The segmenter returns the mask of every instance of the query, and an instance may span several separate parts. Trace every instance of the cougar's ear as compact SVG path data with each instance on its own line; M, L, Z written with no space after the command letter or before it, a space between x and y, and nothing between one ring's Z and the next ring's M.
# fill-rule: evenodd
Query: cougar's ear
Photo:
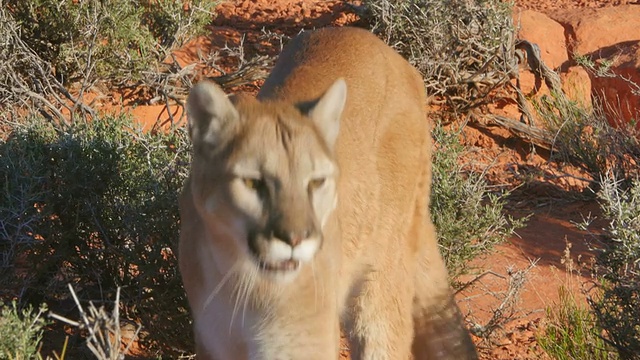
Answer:
M329 88L309 111L309 115L322 135L330 149L333 149L340 129L340 121L344 108L346 102L347 90L346 82L342 78L338 78Z
M237 110L222 89L217 85L208 81L202 81L193 87L190 92L186 104L189 134L193 143L205 142L214 145L218 143L221 133L228 125L236 122L239 116Z

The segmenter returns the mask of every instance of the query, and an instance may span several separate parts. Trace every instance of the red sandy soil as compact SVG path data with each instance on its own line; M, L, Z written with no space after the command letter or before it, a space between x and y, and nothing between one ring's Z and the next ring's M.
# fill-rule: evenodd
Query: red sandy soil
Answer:
M585 262L592 256L586 241L587 235L576 228L573 223L580 222L589 214L598 215L598 205L592 201L582 200L580 191L588 191L579 171L560 167L549 162L547 153L536 151L501 128L483 129L467 126L461 135L469 150L464 165L484 169L490 165L487 175L492 184L513 188L517 185L523 185L514 190L514 199L508 205L509 212L515 217L531 215L528 224L506 243L498 246L494 252L472 262L477 269L463 280L469 280L484 272L490 272L456 296L470 323L485 325L492 311L500 302L492 293L505 291L509 274L527 267L532 261L538 264L529 272L528 279L516 307L516 320L509 322L496 331L493 344L475 338L483 359L548 359L547 355L536 345L535 334L545 322L545 308L558 301L558 288L566 285L581 303L585 303L581 289L590 279L578 273L568 273L562 260L566 244L571 243L571 258ZM302 29L329 26L357 25L358 19L343 1L283 0L235 0L221 4L207 36L195 40L175 55L182 66L193 60L198 51L209 51L238 45L243 37L248 58L254 54L276 54L280 48L276 39L264 37L262 30L293 36ZM639 2L628 0L516 0L516 7L549 13L559 9L613 6ZM132 109L135 118L149 128L159 119L167 119L167 114L160 114L161 106L139 106ZM242 87L246 91L256 91L261 83ZM211 70L208 75L220 75ZM233 66L222 62L221 67Z
M564 9L589 8L600 8L612 6L616 6L630 4L636 4L640 3L638 0L560 0L556 1L552 0L516 0L515 3L518 8L534 10L549 14L554 11Z

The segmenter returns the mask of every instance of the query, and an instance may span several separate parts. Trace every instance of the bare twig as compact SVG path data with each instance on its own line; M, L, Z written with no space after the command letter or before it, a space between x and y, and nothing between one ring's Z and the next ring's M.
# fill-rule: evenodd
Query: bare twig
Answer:
M219 52L212 52L205 55L199 52L199 58L194 63L181 67L175 58L165 69L156 72L152 71L145 72L142 82L138 84L146 87L157 95L150 99L149 103L154 104L160 102L164 104L169 120L172 125L180 123L185 115L182 111L179 119L175 119L171 107L176 105L184 109L184 102L190 89L198 75L198 70L202 67L212 68L221 73L219 76L207 77L207 79L215 82L226 89L252 83L266 78L275 61L274 57L264 55L246 59L242 40L236 48L227 46L220 51L225 53L227 58L236 58L238 62L237 71L227 72L216 64L219 59Z
M68 284L69 290L79 310L81 319L79 322L71 320L63 316L51 312L50 317L68 324L88 332L87 346L94 355L100 360L124 360L126 354L137 337L141 328L139 324L132 338L129 339L125 346L124 350L122 350L123 341L119 319L120 288L117 289L113 313L109 315L103 307L97 308L91 301L87 312L82 306L71 284Z
M0 106L11 106L11 104L21 104L32 112L38 112L64 125L68 125L68 118L63 114L62 109L67 110L72 118L78 108L84 113L83 117L95 117L95 111L81 100L82 96L74 97L62 83L54 76L54 72L50 64L42 58L22 40L19 26L5 7L0 7L0 49L0 101ZM84 82L80 95L91 84ZM94 65L89 62L87 70Z
M498 275L491 271L485 272L471 282L476 282L481 278L488 274L495 275L508 281L507 290L498 292L492 291L487 292L495 298L500 300L499 304L491 309L492 316L484 325L479 323L473 322L470 330L472 334L481 338L486 342L493 343L494 334L498 329L503 329L506 324L520 317L518 307L518 302L522 291L526 283L528 274L537 264L538 260L534 260L524 269L518 270L508 269L508 278Z
M472 285L483 278L488 275L492 275L499 278L504 279L506 279L506 277L497 273L493 271L489 270L490 271L486 271L467 282L460 288L456 291L456 294L461 292L468 288L468 287Z

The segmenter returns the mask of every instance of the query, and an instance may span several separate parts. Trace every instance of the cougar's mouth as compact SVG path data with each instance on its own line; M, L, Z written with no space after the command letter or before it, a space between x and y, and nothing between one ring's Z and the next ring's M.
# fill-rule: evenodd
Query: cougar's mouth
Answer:
M259 262L259 266L261 270L266 271L293 271L298 269L300 265L300 261L291 259L283 261L275 262L268 262L261 260Z

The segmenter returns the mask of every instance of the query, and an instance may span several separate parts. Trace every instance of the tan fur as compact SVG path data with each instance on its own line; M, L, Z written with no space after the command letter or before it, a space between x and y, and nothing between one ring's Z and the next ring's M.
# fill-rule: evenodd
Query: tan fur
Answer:
M404 59L369 32L353 28L330 28L301 34L287 45L256 99L241 94L228 100L218 87L205 82L192 89L187 106L194 151L190 177L181 196L180 270L193 314L198 359L338 359L340 325L349 338L352 359L409 359L413 353L414 359L473 359L477 357L449 288L446 269L440 256L428 208L431 178L431 139L423 84L418 73ZM283 266L282 254L298 259L296 249L301 249L297 270L262 270L257 259L265 266Z

